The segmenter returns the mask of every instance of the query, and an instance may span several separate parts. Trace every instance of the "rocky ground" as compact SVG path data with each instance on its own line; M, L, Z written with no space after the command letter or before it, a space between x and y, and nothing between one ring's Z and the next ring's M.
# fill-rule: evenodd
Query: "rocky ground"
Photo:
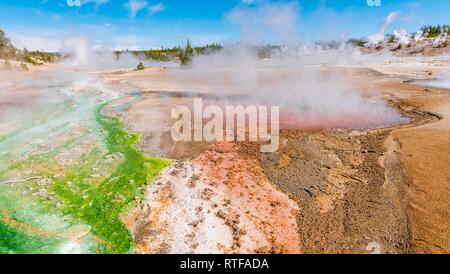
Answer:
M280 192L269 182L256 161L239 154L236 145L229 143L211 145L202 154L190 161L179 161L161 175L146 195L146 200L136 212L131 226L135 237L137 253L300 253L299 240L296 218L299 207L284 194Z
M127 132L141 133L137 147L148 155L174 159L173 163L143 190L145 199L135 198L136 206L120 218L132 233L135 253L449 253L450 161L450 89L444 87L450 71L450 60L444 56L393 58L350 65L329 65L320 67L324 75L331 69L340 71L341 82L365 93L376 89L381 100L410 120L401 124L372 129L326 129L322 126L284 127L281 132L279 151L267 155L259 151L260 144L248 142L233 143L173 142L169 132L172 122L169 111L175 106L189 103L192 97L201 96L216 100L202 77L191 79L199 74L176 68L150 68L143 71L127 70L97 73L108 84L98 86L97 77L67 90L69 97L92 88L97 96L111 99L121 97L105 105L103 115L122 117ZM79 79L68 78L62 82L52 80L47 66L21 71L20 64L13 64L13 70L0 74L0 80L7 88L0 96L0 141L12 134L24 145L7 147L5 157L14 157L13 153L32 155L49 152L63 144L69 143L68 148L51 157L58 168L51 180L58 181L60 171L76 163L86 150L92 149L89 137L79 144L70 144L70 140L102 133L106 131L87 129L89 123L95 123L92 110L103 101L94 100L63 104L66 97L58 89L69 82L78 83ZM0 222L46 238L51 224L44 230L35 223L20 222L17 212L1 211ZM22 184L25 177L41 188L42 177L33 177L33 169L45 167L44 172L55 172L49 161L38 163L20 169L13 183ZM45 123L33 125L34 135L15 136L14 130L26 126L35 109L43 113ZM92 170L96 176L112 166L108 164L103 165L94 159ZM66 253L82 251L81 244L70 243L59 250ZM53 119L45 114L45 106L52 106L55 118L67 112L72 114ZM24 159L7 159L0 166L5 168ZM80 243L79 235L89 235L83 225L83 232L67 238ZM121 90L120 96L115 97L105 94L107 87L112 90ZM45 90L55 85L54 97L46 97ZM98 178L91 175L87 181L96 183ZM76 191L71 180L67 190ZM37 79L24 86L25 79ZM39 81L41 74L46 75L45 81ZM435 87L436 80L444 84ZM44 192L51 202L50 192ZM29 193L42 194L34 189ZM117 203L123 199L116 195ZM6 186L12 181L1 182Z
M149 115L148 118L161 127L159 136L155 137L153 130L141 123L147 109L163 109L186 100L178 96L176 102L155 96L151 90L170 90L174 85L164 86L164 70L150 70L138 73L121 72L121 81L149 91L140 102L120 114L132 130L143 133L144 137L139 147L148 152L158 147L161 153L180 160L160 177L157 184L148 190L147 199L128 221L136 236L137 252L212 253L257 252L312 253L449 253L448 221L449 175L446 167L449 163L449 133L447 117L450 90L416 85L411 81L441 75L448 69L447 61L431 59L403 60L366 64L346 69L354 79L354 85L374 84L389 104L412 121L403 125L371 130L340 129L311 131L282 130L280 151L272 154L260 154L258 144L248 142L224 145L227 149L218 149L222 144L172 144L167 131L171 121L168 115Z

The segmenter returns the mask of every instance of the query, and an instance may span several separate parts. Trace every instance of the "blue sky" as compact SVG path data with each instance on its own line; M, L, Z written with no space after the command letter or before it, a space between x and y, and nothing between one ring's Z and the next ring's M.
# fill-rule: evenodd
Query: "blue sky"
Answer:
M370 7L365 0L299 0L293 1L247 0L0 0L0 28L5 29L15 46L55 51L62 47L64 39L75 36L88 39L92 47L109 49L124 48L137 49L146 48L169 47L183 44L186 38L190 38L195 45L213 42L234 42L240 40L243 31L250 35L256 33L262 42L280 42L287 36L303 41L310 41L328 38L345 38L366 36L377 31L379 26L390 12L398 12L398 16L388 29L403 28L412 32L424 24L450 24L450 0L380 0L382 5ZM289 32L282 36L271 35L275 32L285 32L288 28ZM77 1L81 1L80 6L67 5ZM273 20L277 26L272 28Z

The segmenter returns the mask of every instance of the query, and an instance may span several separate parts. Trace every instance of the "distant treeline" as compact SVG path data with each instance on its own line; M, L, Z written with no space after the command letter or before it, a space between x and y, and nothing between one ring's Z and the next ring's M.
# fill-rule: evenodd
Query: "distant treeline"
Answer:
M450 35L450 29L449 25L445 25L441 26L442 25L438 25L436 26L423 26L421 29L421 31L425 34L427 38L435 38L439 36L444 33L448 33L446 34Z
M422 38L431 39L439 37L444 34L446 34L450 36L450 26L448 25L436 25L438 26L425 25L420 29L421 35ZM368 42L367 39L363 38L352 38L347 41L347 43L351 44L358 47L362 47L366 46ZM386 37L386 41L389 43L393 43L397 42L396 39L395 35L391 34L387 34ZM410 34L409 35L410 38L415 38L418 33L419 32L414 32Z
M183 64L187 64L191 59L195 55L207 55L219 51L223 48L221 44L214 43L199 47L192 47L190 41L188 40L185 48L179 47L154 49L146 50L128 50L114 51L116 58L120 58L124 54L131 54L136 57L142 60L168 61L175 60L180 60Z
M60 57L58 53L53 53L37 51L29 51L26 49L20 50L15 48L12 44L10 40L6 35L4 31L0 29L0 58L7 60L15 60L35 65L40 65L45 63L49 63L57 61Z
M169 61L174 60L178 60L184 65L188 64L196 55L207 55L215 53L221 51L224 47L220 44L216 43L208 44L204 46L198 47L192 47L191 43L188 39L185 48L180 47L166 48L146 50L140 50L138 51L134 50L114 51L116 58L120 58L124 54L128 53L133 55L142 60ZM263 46L255 46L253 49L257 56L262 59L266 58L270 58L273 53L281 50L282 46L276 45L272 45L268 44Z

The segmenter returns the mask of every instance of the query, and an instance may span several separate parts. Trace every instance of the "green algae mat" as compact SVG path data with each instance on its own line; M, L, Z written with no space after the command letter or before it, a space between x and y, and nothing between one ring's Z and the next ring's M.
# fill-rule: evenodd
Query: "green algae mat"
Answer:
M7 168L0 169L0 179L4 180L0 187L0 253L131 253L133 248L133 240L130 232L121 220L143 197L143 189L160 171L170 164L170 160L146 156L134 146L139 139L139 135L124 131L122 121L116 117L108 117L101 114L104 104L96 107L90 121L93 133L65 141L49 150L8 162ZM26 173L29 179L9 182L4 178L11 178L15 173L19 174ZM65 164L63 155L77 154L76 159Z

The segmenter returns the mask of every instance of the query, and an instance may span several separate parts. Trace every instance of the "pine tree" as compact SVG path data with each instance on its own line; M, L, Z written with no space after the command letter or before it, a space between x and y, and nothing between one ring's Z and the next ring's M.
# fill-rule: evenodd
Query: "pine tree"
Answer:
M137 67L136 70L144 70L145 68L145 67L142 62L140 62Z
M187 42L186 47L184 50L180 50L180 52L179 57L182 65L186 65L189 64L192 59L192 58L194 55L194 50L189 39L187 39Z
M194 51L191 45L191 43L189 39L187 39L186 52L186 53L189 57L193 57L194 53Z
M6 36L6 35L4 31L0 29L0 58L11 58L15 54L15 50L10 41Z

